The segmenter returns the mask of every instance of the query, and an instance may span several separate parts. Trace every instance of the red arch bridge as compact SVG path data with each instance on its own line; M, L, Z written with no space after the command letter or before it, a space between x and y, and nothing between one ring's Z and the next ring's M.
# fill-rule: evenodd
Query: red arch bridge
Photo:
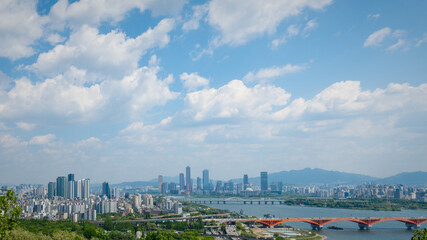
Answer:
M298 218L276 219L236 219L231 222L256 222L264 225L270 227L280 224L290 222L305 222L310 224L313 230L318 230L322 229L324 225L335 222L344 221L348 221L352 222L357 223L361 230L366 230L370 228L374 224L387 221L398 221L404 223L408 229L417 228L422 224L427 222L427 218L417 218L395 217L390 217L368 218L359 218L341 217L339 218Z

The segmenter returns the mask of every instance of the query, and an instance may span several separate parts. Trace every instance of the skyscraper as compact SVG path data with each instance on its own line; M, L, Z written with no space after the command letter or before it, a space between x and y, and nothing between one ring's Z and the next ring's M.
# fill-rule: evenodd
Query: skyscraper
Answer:
M103 182L102 187L102 195L104 195L108 197L110 200L111 196L111 192L110 187L108 182Z
M162 192L163 176L161 175L159 175L158 178L158 186L159 192Z
M75 181L74 188L75 198L80 199L82 198L82 180L77 180L79 181Z
M268 191L268 173L266 172L262 172L260 173L261 181L261 191Z
M246 190L249 185L248 179L248 175L246 174L244 174L243 179L243 189Z
M58 195L56 196L67 197L67 178L64 176L59 176L61 177L57 177L56 185L57 191L56 189L57 194Z
M192 192L191 179L191 170L189 166L187 166L186 169L186 187L187 193L191 193Z
M75 197L75 185L74 187L75 183L74 180L72 181L68 181L67 184L67 198L72 199L76 198Z
M53 198L56 194L56 183L54 182L49 182L48 185L48 197L49 199L53 199Z
M68 175L68 181L75 181L74 176L75 175L71 173L69 174Z
M82 198L84 199L88 199L90 196L90 179L83 179L82 182Z
M197 191L201 191L202 189L202 183L200 182L202 182L200 177L197 177Z
M203 171L203 189L205 193L209 193L210 191L209 173L210 172L206 169L204 170Z
M185 182L184 173L180 173L179 176L179 181L180 189L181 191L185 190Z

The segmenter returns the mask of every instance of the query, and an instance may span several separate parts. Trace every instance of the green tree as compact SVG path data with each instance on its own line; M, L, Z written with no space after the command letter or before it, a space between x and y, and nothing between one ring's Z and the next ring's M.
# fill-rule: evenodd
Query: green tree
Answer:
M413 236L412 236L411 240L427 240L427 228L423 228L425 229L419 229L421 230L416 229L414 232Z
M111 216L110 218L109 216L105 218L103 227L104 227L105 230L109 231L113 230L113 222L111 218Z
M10 190L8 190L6 194L6 196L0 196L0 239L5 239L8 232L15 228L18 224L18 219L22 211L22 210L17 204L17 199L18 198L14 197L14 192Z

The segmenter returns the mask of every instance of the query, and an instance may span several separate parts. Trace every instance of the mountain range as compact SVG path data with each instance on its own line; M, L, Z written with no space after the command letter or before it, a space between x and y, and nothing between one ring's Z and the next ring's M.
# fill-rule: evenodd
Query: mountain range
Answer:
M299 170L294 170L277 172L268 174L268 183L277 182L282 182L286 184L305 185L310 185L314 184L321 185L331 185L344 184L355 185L367 183L388 184L401 184L411 186L419 185L423 186L427 186L427 172L420 171L400 173L391 177L379 178L366 175L327 170L316 168L307 168ZM157 178L147 181L123 182L117 185L124 187L125 186L133 187L148 186L157 186ZM163 176L163 182L178 182L178 177L173 177ZM259 184L260 182L260 176L249 178L249 183ZM242 183L242 178L237 179L231 179L236 183Z

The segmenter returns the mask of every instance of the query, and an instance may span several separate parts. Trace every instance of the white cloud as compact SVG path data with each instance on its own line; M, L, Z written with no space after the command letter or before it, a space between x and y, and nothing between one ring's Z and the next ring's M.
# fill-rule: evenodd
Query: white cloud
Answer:
M180 75L181 82L183 83L184 88L188 89L189 91L193 91L201 88L205 88L209 86L209 80L205 78L198 75L198 73L193 73L189 74L185 72Z
M208 4L205 4L201 5L197 5L192 7L193 13L191 17L188 21L183 24L182 29L186 32L190 31L191 30L195 30L199 28L200 21L204 18L207 13L208 9Z
M110 75L117 78L130 73L137 68L140 57L145 54L148 49L156 47L163 47L169 43L170 38L168 34L174 27L174 20L170 19L162 19L156 27L148 30L135 38L127 38L125 34L117 31L112 31L107 34L100 34L97 29L88 26L84 26L72 34L66 44L58 45L48 52L40 54L36 62L30 68L46 76L54 76L67 70L72 66L82 69L90 70L91 73L96 73L102 75Z
M158 0L154 1L150 0L129 0L125 1L105 0L83 0L74 2L69 5L68 0L59 0L51 9L49 15L51 19L51 27L60 29L67 26L77 29L84 25L97 26L103 22L108 22L114 24L122 20L131 9L139 9L140 12L150 9L153 15L176 14L182 9L182 6L187 2L184 0Z
M281 37L279 38L273 39L271 43L273 49L278 47L280 45L286 43L287 39L294 37L298 35L300 30L299 30L298 26L294 25L289 25L287 29L287 33Z
M387 48L388 51L394 51L402 47L403 45L404 47L405 42L406 41L402 39L398 39L398 41L394 44Z
M98 138L94 137L89 137L91 138L81 140L76 143L76 146L79 148L85 147L86 148L97 148L101 147L101 145L102 141Z
M55 45L58 43L64 42L66 39L66 38L62 36L57 33L52 33L54 34L49 35L46 40L50 43L50 44Z
M46 134L48 135L37 136L33 137L29 142L29 144L40 145L45 145L50 144L54 139L55 141L56 137L54 134Z
M367 18L370 19L378 19L380 16L380 14L378 13L374 14L371 14L367 15Z
M370 115L379 114L399 109L407 111L426 111L427 109L427 84L422 84L417 87L413 87L408 84L389 84L386 89L377 89L374 91L361 91L360 82L356 81L346 81L335 83L318 94L313 98L309 100L305 100L301 98L296 99L287 107L274 113L273 118L277 120L294 119L300 118L305 114L319 114L329 112L339 116L355 115Z
M188 111L196 121L200 121L212 118L250 117L260 118L267 117L272 110L273 106L282 106L286 104L290 96L287 92L280 88L268 85L257 85L252 88L247 88L241 80L234 80L217 89L212 88L190 93L185 97L185 101L188 107Z
M260 80L264 80L273 78L287 74L292 73L294 73L302 70L305 68L304 66L287 64L288 65L280 66L275 66L268 68L264 68L259 70L255 73L256 72L250 72L243 77L244 82L250 82Z
M19 127L21 129L28 131L34 129L34 128L36 125L36 124L24 122L18 122L16 123L17 127Z
M307 37L311 34L310 33L312 30L317 28L318 24L315 20L311 20L307 22L303 30L302 36Z
M417 47L422 46L420 45L427 42L427 33L424 33L423 38L418 41L417 42L415 46Z
M214 0L209 3L208 23L218 30L220 34L213 44L218 46L226 44L233 45L240 45L244 44L250 40L261 36L266 33L271 34L275 32L278 25L286 18L298 15L305 9L308 8L319 10L330 4L332 0L298 0L276 1L270 1L267 5L265 2L253 0L249 1L245 0Z
M20 58L32 56L35 52L32 46L36 40L42 36L43 32L43 25L47 22L47 18L39 16L36 10L36 5L37 1L33 0L26 1L22 0L2 0L0 7L0 57L6 57L15 60Z
M389 36L392 32L391 28L387 27L385 27L373 33L366 39L364 43L364 47L366 47L379 46L387 36Z
M26 146L28 143L24 141L21 141L20 138L12 136L11 134L2 134L4 135L0 135L0 146L1 146L5 148L17 147L22 146Z

